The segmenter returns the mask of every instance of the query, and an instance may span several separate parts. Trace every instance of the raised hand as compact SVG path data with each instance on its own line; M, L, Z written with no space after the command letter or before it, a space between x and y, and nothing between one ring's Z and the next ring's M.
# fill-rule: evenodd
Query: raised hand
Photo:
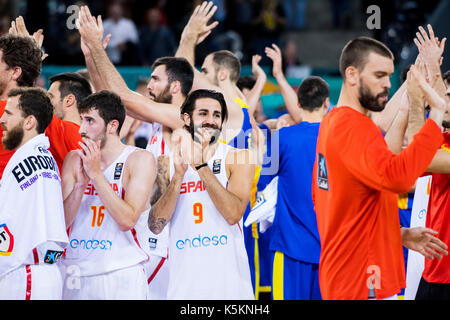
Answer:
M445 37L440 41L436 38L432 26L428 23L427 27L429 35L424 28L420 26L419 28L419 32L416 32L416 37L414 41L425 64L429 65L433 64L439 66L441 62L441 58L445 47L446 39Z
M190 35L197 37L196 45L197 44L201 43L212 31L218 24L218 20L208 25L208 21L212 18L218 7L214 5L212 1L209 2L205 1L200 5L198 5L195 9L182 33L182 37Z
M79 12L79 16L75 23L78 30L79 30L81 36L81 40L89 49L91 45L100 44L104 45L102 41L103 37L103 28L102 19L99 15L97 19L92 16L87 6L82 6Z
M15 35L18 36L27 37L33 39L40 50L42 47L44 37L42 28L33 33L32 37L28 31L25 24L24 20L22 16L20 16L11 22L11 25L9 29L9 34ZM43 61L47 56L48 58L48 54L43 54L41 60Z
M273 61L273 68L272 72L275 77L276 77L283 74L282 67L282 54L280 49L276 44L272 44L272 48L270 47L266 47L265 50L266 55Z
M253 55L252 58L252 71L253 75L257 78L262 77L266 77L266 75L264 71L259 64L262 58L260 55Z

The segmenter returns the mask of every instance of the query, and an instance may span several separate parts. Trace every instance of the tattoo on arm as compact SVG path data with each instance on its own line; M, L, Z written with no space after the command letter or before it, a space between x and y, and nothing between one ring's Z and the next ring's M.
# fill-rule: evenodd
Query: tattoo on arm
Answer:
M148 224L149 228L153 233L158 234L162 231L167 224L167 223L166 219L162 218L156 218L154 215L154 214L153 210L151 210L149 215Z
M156 182L153 191L150 202L152 206L156 203L165 191L170 183L169 178L169 168L170 162L168 156L162 155L158 157L157 162L158 169L157 170Z

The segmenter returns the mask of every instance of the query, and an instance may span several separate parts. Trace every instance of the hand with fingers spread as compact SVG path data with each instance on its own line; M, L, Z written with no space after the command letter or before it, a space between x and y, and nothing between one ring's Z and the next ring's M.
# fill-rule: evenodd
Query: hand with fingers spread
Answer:
M188 22L182 34L181 38L192 36L196 37L196 44L201 43L212 31L218 24L218 20L208 25L209 20L212 18L218 7L214 5L212 1L205 1L200 5L198 5L195 9Z
M40 29L33 33L32 37L28 31L26 27L25 22L22 16L20 16L11 22L11 25L9 29L9 34L25 37L32 38L40 50L42 47L43 42L44 38L43 31L44 30ZM42 58L42 62L47 56L48 58L48 54L43 54Z
M84 171L85 171L87 176L92 180L93 180L98 176L102 174L100 163L100 159L101 155L100 150L100 141L94 141L88 138L82 138L82 142L78 142L82 149L76 151L81 159Z
M414 41L419 51L420 56L424 61L427 66L439 66L441 62L441 58L445 48L446 38L444 38L440 41L436 38L433 30L432 26L428 24L427 27L429 35L426 31L421 25L419 28L419 32L416 32L416 37Z
M265 48L265 52L268 57L273 61L273 68L272 72L275 78L276 77L283 75L282 66L282 54L280 49L276 44L272 44L272 48L268 47Z
M443 242L435 236L438 232L428 228L420 227L416 227L414 228L402 228L402 244L407 248L419 252L427 258L431 260L435 258L442 259L442 257L448 255L448 246Z

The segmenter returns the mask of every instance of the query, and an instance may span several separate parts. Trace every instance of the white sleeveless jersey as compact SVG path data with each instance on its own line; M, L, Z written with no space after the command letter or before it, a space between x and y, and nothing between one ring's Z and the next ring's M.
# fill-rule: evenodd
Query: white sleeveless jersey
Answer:
M164 228L161 233L157 235L152 232L148 229L148 237L149 238L145 239L146 244L144 245L150 254L155 255L166 258L168 257L169 237L169 228L170 222ZM165 143L163 135L163 126L159 123L153 121L152 127L150 131L152 132L148 140L146 150L150 151L154 155L156 162L160 155L170 154L168 147ZM148 217L148 211L147 214Z
M127 232L121 231L118 225L105 208L92 183L90 181L83 196L80 208L70 228L69 242L64 263L67 267L74 265L79 267L81 276L88 276L101 274L135 265L148 260L148 256L141 247L136 234L135 228L143 229L148 224L145 215L141 215L137 223L136 227ZM125 194L122 182L125 164L130 154L135 151L137 147L127 146L120 155L103 173L109 183L116 194L123 199Z
M181 187L175 211L171 221L170 230L170 254L168 299L196 300L207 299L254 299L247 255L244 243L242 218L237 224L230 225L216 209L198 173L189 166L185 174ZM226 188L228 181L226 174L225 163L226 156L233 147L220 143L214 155L208 162L209 167L223 187ZM173 161L171 157L171 178L174 172Z

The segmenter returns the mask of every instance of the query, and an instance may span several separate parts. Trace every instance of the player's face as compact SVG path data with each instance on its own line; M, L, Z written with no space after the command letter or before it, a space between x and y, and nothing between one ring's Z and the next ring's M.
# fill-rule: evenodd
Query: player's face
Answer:
M12 150L17 148L22 142L24 135L24 128L23 130L24 119L22 115L22 111L19 109L18 104L19 96L8 98L4 113L0 119L1 125L4 131L3 130L2 142L6 150Z
M216 100L211 98L200 98L195 101L195 108L192 115L192 121L186 122L193 136L195 131L199 133L207 139L210 139L210 144L217 142L222 128L222 116L220 103ZM198 141L196 137L194 136L194 140Z
M57 82L53 82L48 90L48 94L49 94L52 105L53 105L54 111L55 116L62 120L63 120L65 115L63 107L63 99L61 99L61 96L59 88L60 86L60 81L55 81Z
M383 110L388 100L389 94L389 90L391 86L390 77L394 70L393 61L389 58L371 52L367 58L367 61L363 69L360 73L359 82L359 101L363 107L371 111L378 112Z
M204 74L206 79L212 84L219 87L219 83L218 79L215 65L213 61L213 57L210 53L205 59L203 64L201 68L201 72Z
M101 143L100 147L102 148L105 146L107 139L106 130L106 126L104 121L101 117L96 109L90 109L89 111L84 113L80 114L81 119L81 123L79 132L82 138L87 138L95 142L100 141Z
M170 85L168 81L168 77L166 72L166 68L163 64L154 69L151 75L150 80L147 86L148 92L149 90L149 95L151 99L157 102L164 103L172 103L172 96L170 92Z

